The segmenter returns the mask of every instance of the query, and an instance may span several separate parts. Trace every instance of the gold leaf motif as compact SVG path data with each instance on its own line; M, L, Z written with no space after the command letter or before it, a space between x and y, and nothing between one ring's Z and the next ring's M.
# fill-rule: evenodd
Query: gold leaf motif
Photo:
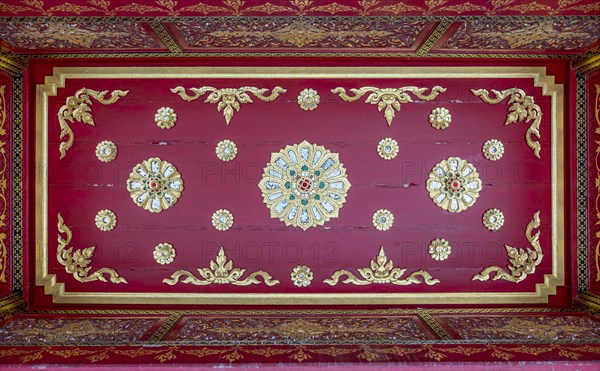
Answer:
M505 125L511 124L520 121L526 123L532 121L525 135L526 142L533 151L535 156L540 160L540 152L541 148L540 143L536 140L531 138L533 134L537 139L541 139L539 128L542 117L542 113L540 107L535 103L533 96L527 96L522 89L514 88L501 91L493 89L491 91L495 97L491 98L487 89L471 89L472 93L486 103L491 104L496 104L504 100L505 98L510 97L507 103L510 105L506 119Z
M331 278L324 280L324 282L332 286L337 285L341 276L348 276L342 282L346 284L350 283L356 285L369 285L374 283L381 284L388 284L403 285L418 284L424 282L419 279L420 276L428 286L440 283L439 279L434 279L428 272L421 270L414 272L404 279L400 279L407 269L402 268L394 268L392 260L388 260L382 245L379 252L375 260L371 260L370 264L370 268L359 268L357 269L362 277L362 280L347 270L339 270L334 273Z
M73 144L74 140L74 134L67 121L73 123L76 121L95 126L95 124L91 109L92 102L89 98L93 98L101 104L106 105L114 103L122 97L127 95L129 91L113 90L109 99L103 99L108 92L108 90L100 92L86 88L82 88L73 95L66 99L66 104L61 107L58 113L58 117L61 129L60 140L66 136L67 140L60 143L59 149L61 154L60 159L64 157Z
M526 235L527 239L534 249L527 248L525 249L520 249L507 245L505 247L508 254L510 265L508 266L510 273L497 266L490 266L485 268L478 274L473 276L472 280L486 281L490 279L490 274L496 273L492 280L497 280L502 279L510 282L517 283L521 282L530 274L534 273L536 268L542 261L543 255L539 241L540 232L538 230L534 236L532 233L533 229L540 226L539 210L534 215L532 221L529 222L526 229Z
M58 232L59 230L58 240L57 259L59 263L65 267L65 271L70 274L78 281L83 283L88 282L97 281L107 282L105 275L107 275L112 283L127 283L127 280L119 275L115 270L108 268L102 268L90 274L92 259L95 248L94 246L82 249L76 250L72 247L66 247L70 244L72 237L72 233L69 227L65 223L60 213L58 213ZM65 239L60 235L65 234Z
M367 93L371 92L364 103L376 104L380 112L384 109L384 115L389 127L395 116L395 111L399 112L401 108L401 104L413 102L412 98L407 92L413 93L416 97L426 101L430 101L437 97L440 92L445 92L447 89L439 86L434 86L429 94L425 94L427 88L419 88L415 86L411 86L396 88L381 88L367 86L358 89L354 88L349 90L355 95L350 97L342 86L331 90L333 94L338 94L345 102L352 102L357 100Z
M241 268L234 268L232 260L227 260L223 247L221 247L215 261L210 260L210 268L199 268L198 272L203 279L196 278L191 272L184 270L179 270L174 273L170 279L164 278L162 282L172 286L178 283L181 277L185 277L181 282L185 284L190 283L194 285L229 284L239 286L247 286L253 284L261 284L257 277L262 277L264 282L268 286L273 286L280 283L280 281L272 278L270 274L262 270L254 272L244 279L240 280L246 270Z
M207 103L217 104L218 113L222 111L228 126L233 116L235 111L240 111L240 103L254 103L248 92L251 93L264 102L272 102L278 97L280 93L285 93L287 90L277 86L273 88L271 94L267 96L263 95L270 89L264 88L260 89L255 87L225 88L219 89L209 86L205 86L198 88L192 88L188 89L195 95L188 95L182 85L171 89L171 92L176 93L184 100L188 102L194 101L202 96L207 92L211 92L204 102Z
M293 8L281 5L278 5L270 3L266 3L259 5L251 6L244 9L244 13L257 12L265 13L269 15L276 13L287 12L293 12L294 10Z
M346 12L355 12L357 9L353 7L336 3L334 1L334 3L323 5L317 6L310 9L310 12L326 12L332 14L332 15L337 13Z

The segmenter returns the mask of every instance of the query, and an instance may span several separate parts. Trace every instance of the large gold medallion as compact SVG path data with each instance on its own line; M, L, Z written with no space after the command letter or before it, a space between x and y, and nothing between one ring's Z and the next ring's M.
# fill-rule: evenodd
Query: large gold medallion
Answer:
M477 171L474 166L465 160L457 157L451 157L438 163L432 170L427 181L427 190L434 203L444 210L455 213L462 212L474 204L482 188L482 182Z
M131 172L127 181L127 188L134 203L140 207L153 213L159 213L175 204L183 191L183 181L177 169L170 163L159 158L150 158L136 165Z

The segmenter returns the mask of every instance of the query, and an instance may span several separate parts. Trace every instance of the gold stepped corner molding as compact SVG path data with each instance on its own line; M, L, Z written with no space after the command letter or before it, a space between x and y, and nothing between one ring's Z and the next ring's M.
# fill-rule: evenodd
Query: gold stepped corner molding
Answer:
M506 250L508 254L510 265L508 266L510 273L497 266L490 266L485 268L478 274L473 276L472 280L488 281L491 273L497 273L491 280L497 280L502 279L510 282L517 283L521 282L530 274L534 273L536 268L542 261L543 255L539 241L540 232L538 231L532 236L532 230L540 226L539 210L534 215L532 220L528 224L526 230L526 237L530 244L533 246L534 250L529 248L521 249L505 245Z
M500 91L493 89L491 91L495 97L490 97L490 92L485 89L471 89L472 93L480 98L484 102L490 104L496 104L502 101L508 97L510 97L507 104L509 104L508 113L505 121L505 125L511 124L520 121L526 123L531 122L530 127L526 130L525 138L528 145L533 151L535 156L540 159L541 144L535 139L531 137L534 136L538 139L542 138L539 131L540 124L542 117L542 112L539 106L535 104L533 96L527 96L523 90L518 88L513 88Z
M235 112L240 110L240 103L253 103L253 101L248 93L251 93L259 99L265 102L273 102L281 93L285 93L287 90L277 86L273 88L270 95L264 95L270 89L245 86L238 88L223 88L219 89L209 86L203 86L199 88L188 88L194 95L188 95L184 86L178 86L169 90L174 93L176 93L185 101L190 102L202 97L206 92L211 92L204 102L207 103L217 104L218 113L222 111L228 126Z
M67 140L60 143L59 149L60 153L60 159L64 158L68 150L72 147L74 140L74 134L68 123L80 122L93 126L95 126L95 124L91 109L92 102L90 98L93 98L100 103L104 105L108 105L116 102L122 97L127 95L129 91L115 90L111 92L110 98L104 99L109 90L99 92L86 88L82 88L76 92L73 96L68 97L65 104L60 109L58 113L59 122L61 129L60 137L61 141L66 135Z
M271 154L271 159L264 169L263 176L259 184L263 197L263 201L269 209L271 218L276 218L284 222L286 226L298 227L304 230L318 225L322 225L331 219L339 217L339 210L342 208L351 185L347 178L346 171L337 154L331 152L320 145L312 144L305 140L299 144L289 145L278 152Z
M114 269L108 268L101 268L90 274L92 267L91 265L95 248L95 246L85 248L73 251L73 247L66 247L70 244L72 237L72 233L70 229L65 223L60 213L58 213L58 240L57 259L59 263L65 267L65 271L70 274L78 281L83 283L88 282L97 281L107 282L106 274L112 283L127 283L127 280L119 275ZM65 233L65 239L60 235Z
M244 279L240 280L246 269L238 268L234 268L232 260L227 260L223 247L221 247L215 261L211 260L209 268L201 268L197 269L202 279L197 278L190 272L186 270L179 270L174 273L170 279L166 278L161 282L172 286L178 283L181 277L185 277L181 282L185 284L189 283L195 285L226 284L230 284L238 286L247 286L253 284L261 284L257 277L262 277L267 286L279 285L280 281L272 278L270 274L262 270L254 272Z
M434 279L429 273L423 270L419 270L412 273L404 279L400 279L407 269L403 268L394 268L392 260L388 260L382 245L376 260L371 260L370 264L370 268L359 268L357 269L363 279L358 278L352 273L346 270L337 270L329 279L325 279L324 283L334 286L338 284L339 280L343 275L348 277L341 282L346 284L350 283L356 285L384 284L407 285L425 283L428 285L434 285L440 283L439 279ZM418 278L420 277L424 280L422 281Z
M447 89L440 86L434 86L429 94L424 94L429 88L421 88L414 86L409 86L397 88L380 88L367 86L356 89L356 88L349 89L355 96L349 96L343 87L337 87L331 90L333 94L338 94L345 102L353 102L359 99L365 94L371 92L364 103L376 104L380 112L385 109L384 116L390 127L395 115L395 111L399 112L401 108L401 104L414 102L412 97L407 92L413 93L418 98L426 101L430 101L437 97L441 92L445 92Z

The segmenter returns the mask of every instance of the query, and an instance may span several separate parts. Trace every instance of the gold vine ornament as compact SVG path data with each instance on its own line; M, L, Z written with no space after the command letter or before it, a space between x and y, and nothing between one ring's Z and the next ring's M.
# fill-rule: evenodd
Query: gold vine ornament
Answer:
M78 281L83 283L88 282L97 281L107 282L106 274L112 283L127 283L127 280L119 275L114 269L108 268L101 268L90 274L92 260L95 249L95 246L85 248L76 250L72 247L66 247L70 244L72 237L72 233L70 229L65 223L60 213L58 213L58 240L57 259L59 263L65 267L65 271L70 274ZM65 233L65 239L60 235Z
M66 99L66 104L61 107L58 113L59 124L61 128L60 139L67 137L66 141L61 142L59 146L60 155L60 159L64 158L68 150L72 147L74 140L74 134L68 122L74 123L75 121L84 123L95 127L95 124L91 109L92 102L90 98L93 98L100 103L104 105L108 105L116 102L122 97L127 95L129 91L113 90L109 99L104 99L109 90L99 92L86 88L82 88L73 95Z
M381 89L376 87L365 86L357 89L353 88L349 90L355 95L352 96L348 95L343 87L337 87L331 90L333 94L338 94L345 102L353 102L359 99L364 95L370 92L365 103L376 104L379 111L384 110L384 117L390 127L395 115L395 111L400 111L402 104L414 102L412 97L408 94L409 92L420 99L430 101L436 98L441 92L445 92L447 89L440 86L434 86L429 94L424 94L429 88L420 88L415 86L411 86L396 88L385 88Z
M348 277L341 282L346 284L350 283L356 285L369 285L374 283L381 284L392 284L405 286L406 285L425 283L428 285L434 285L440 283L439 279L434 279L429 273L423 270L416 271L412 273L405 279L400 279L407 270L404 268L394 268L392 260L388 260L382 245L379 252L375 260L371 260L370 264L370 268L359 268L357 269L363 279L359 278L352 273L346 270L340 270L335 272L331 278L324 280L324 283L334 286L338 284L339 280L343 275ZM421 282L420 276L423 280Z
M529 248L523 249L505 245L506 250L508 254L510 264L508 267L510 273L503 269L497 266L490 266L485 268L478 274L473 276L472 280L486 281L490 279L490 274L497 273L491 280L497 280L502 279L510 282L517 283L521 282L530 274L534 273L536 268L542 261L543 255L539 241L540 232L538 231L532 236L533 229L540 226L539 210L534 215L532 220L528 224L526 230L526 238L533 247L533 250Z
M259 99L265 102L269 102L273 101L278 97L280 93L285 93L287 90L277 86L273 88L270 95L264 95L270 89L264 88L251 87L229 88L218 89L210 86L205 86L198 88L189 88L193 95L188 95L183 86L178 86L169 90L174 93L176 93L185 101L190 102L202 97L205 93L210 92L210 93L204 102L207 103L217 104L218 113L222 111L228 126L235 112L240 110L240 104L253 103L253 101L248 93L251 93Z
M186 270L179 270L174 273L170 279L164 278L162 282L172 286L179 282L180 278L185 277L181 282L185 284L189 283L195 285L226 284L230 284L238 286L247 286L253 284L261 284L257 277L262 277L266 286L273 286L280 283L280 281L272 278L270 274L262 270L251 273L247 278L240 280L246 270L241 268L234 268L232 260L227 260L223 247L221 247L215 261L211 260L209 268L201 268L197 269L202 279L196 277L190 272Z

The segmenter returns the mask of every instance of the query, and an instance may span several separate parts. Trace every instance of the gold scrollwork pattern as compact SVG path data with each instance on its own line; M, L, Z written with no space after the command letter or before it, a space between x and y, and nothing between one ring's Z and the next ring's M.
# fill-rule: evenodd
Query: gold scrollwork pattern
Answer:
M7 165L6 150L7 142L4 140L0 140L0 156L2 156L0 171L0 200L1 204L0 215L0 228L6 227L6 221L8 201L6 197L7 191ZM0 233L0 282L5 283L8 281L7 277L8 263L8 248L6 243L7 235L6 233ZM0 88L0 136L4 136L7 134L6 127L8 114L5 96L5 90L6 86L2 85Z
M346 284L363 285L369 285L374 283L381 284L392 284L405 286L406 285L425 283L428 285L434 285L440 283L439 279L434 279L429 273L423 270L419 270L412 273L404 279L401 278L407 270L404 268L394 268L392 260L388 260L382 245L376 259L370 261L370 268L359 268L357 269L363 279L359 278L351 272L342 269L335 272L329 279L325 279L324 283L334 286L337 285L342 276L348 276L342 282Z
M65 223L60 213L58 213L58 240L57 259L59 263L65 267L65 271L70 274L78 281L83 283L88 282L97 281L107 282L106 274L112 283L127 283L126 279L118 274L114 269L108 268L101 268L90 274L93 255L95 250L95 246L85 248L76 250L72 247L66 247L70 244L72 237L72 233L70 229ZM60 235L65 234L65 239Z
M528 96L522 89L516 88L513 88L500 91L493 89L491 91L495 97L490 97L490 92L485 89L471 89L472 93L480 98L484 102L490 104L496 104L502 101L508 97L510 97L507 104L509 104L508 113L505 121L505 125L511 124L520 121L526 123L531 122L530 127L526 130L525 138L528 145L533 151L535 156L540 159L541 144L535 139L531 137L534 136L538 139L542 138L539 131L540 124L542 117L542 112L539 106L535 104L533 96Z
M68 122L74 123L75 121L84 123L95 127L95 124L91 109L92 102L90 98L93 98L100 103L104 105L108 105L116 102L122 97L127 95L129 91L113 90L109 99L104 99L109 90L99 92L86 88L82 88L76 92L73 96L68 97L65 104L60 109L58 113L59 122L61 129L60 137L61 141L66 135L67 140L60 143L59 149L60 153L60 160L64 157L73 144L74 140L74 134Z
M272 278L270 274L262 270L251 273L249 276L242 280L241 279L246 270L241 268L233 268L233 260L227 260L223 247L221 247L215 261L211 260L209 268L201 268L197 269L202 279L198 278L192 273L186 270L179 270L172 274L171 278L165 278L162 282L172 286L178 283L181 277L185 277L181 282L185 284L189 283L195 285L226 284L230 284L238 286L247 286L253 284L259 284L262 282L256 278L261 276L265 285L269 286L273 286L280 283L280 281Z
M595 183L596 189L596 197L595 202L596 214L599 219L595 224L595 226L600 225L600 163L599 159L600 155L600 141L596 141L596 155L595 159L596 175ZM600 134L600 84L595 84L595 88L596 92L595 99L594 116L598 125L595 131L596 134ZM600 282L600 231L596 231L595 237L599 239L596 246L595 257L596 273L595 282Z
M263 102L273 102L281 93L285 93L287 90L277 86L273 88L270 95L264 95L270 89L253 87L227 88L218 89L210 86L205 86L198 88L188 88L194 95L188 95L185 88L181 85L171 89L171 92L178 94L185 101L190 102L202 97L205 93L210 92L210 93L204 102L207 103L217 104L218 113L222 111L228 126L235 112L240 110L240 104L253 103L253 101L248 93L251 93Z
M364 95L370 92L365 103L376 104L379 112L384 111L384 117L390 127L395 115L395 111L400 111L402 104L413 102L413 98L407 92L413 93L418 98L426 101L430 101L436 98L441 92L445 92L447 89L440 86L434 86L429 94L425 93L429 88L420 88L415 86L411 86L396 88L380 88L367 86L356 89L356 88L349 89L355 96L349 96L343 87L337 87L331 90L333 94L338 94L345 102L353 102L359 99Z
M532 232L534 228L538 228L540 225L539 210L534 215L532 220L528 224L526 230L526 238L534 249L527 248L525 249L504 245L508 254L510 265L508 266L510 273L497 266L490 266L485 268L478 274L473 276L472 280L486 281L490 279L490 274L496 273L492 280L497 280L502 279L510 282L517 283L521 282L530 274L534 273L536 268L542 261L543 255L539 241L540 234L539 229L533 236Z

